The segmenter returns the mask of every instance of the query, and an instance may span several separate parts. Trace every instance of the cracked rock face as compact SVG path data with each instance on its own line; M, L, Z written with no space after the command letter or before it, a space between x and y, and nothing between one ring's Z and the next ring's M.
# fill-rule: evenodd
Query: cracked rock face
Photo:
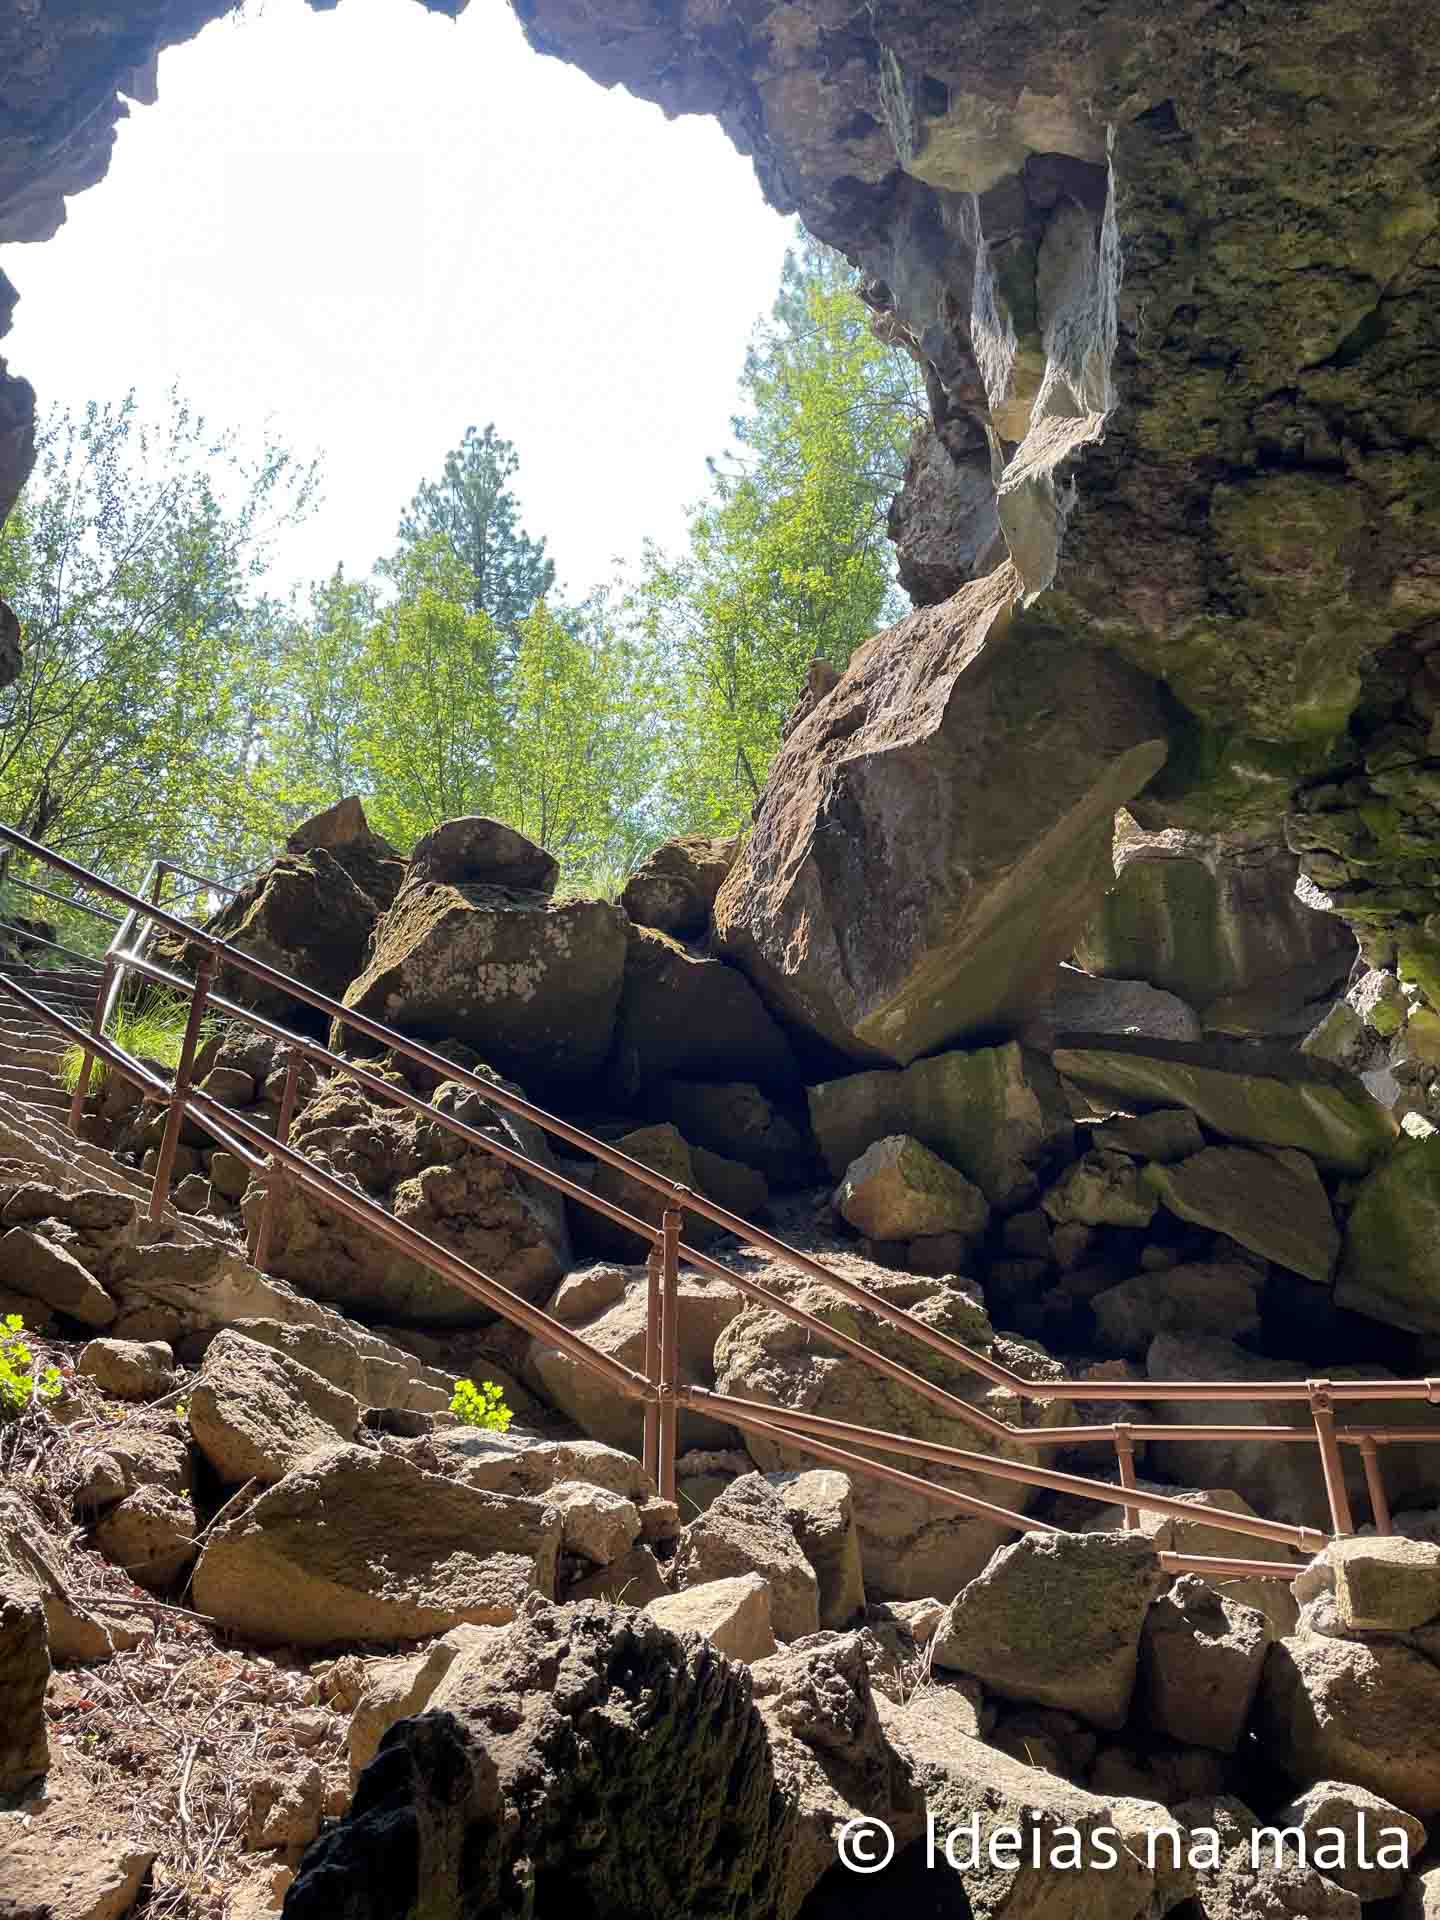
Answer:
M1440 308L1437 54L1399 0L1302 10L1263 0L1238 19L1214 0L1126 0L1098 16L1075 0L1028 11L998 0L960 9L914 0L862 12L817 0L758 0L742 9L638 0L623 12L585 0L518 0L532 44L676 113L713 113L754 164L766 195L861 267L884 333L914 350L925 372L933 424L917 437L892 521L903 581L921 603L944 599L1009 555L1032 594L1054 574L1056 531L1079 488L1045 613L1066 634L1103 643L1164 682L1175 699L1171 759L1144 799L1143 824L1206 832L1243 826L1275 842L1293 789L1344 765L1345 791L1310 790L1291 841L1378 951L1422 962L1440 991L1440 871L1434 863L1437 681L1426 665L1440 606L1432 523L1440 464Z

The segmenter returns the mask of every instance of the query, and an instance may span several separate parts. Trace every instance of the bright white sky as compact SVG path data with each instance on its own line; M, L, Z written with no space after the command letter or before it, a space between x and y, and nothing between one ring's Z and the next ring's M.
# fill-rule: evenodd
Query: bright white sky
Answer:
M507 5L479 0L455 23L404 0L345 0L336 12L315 14L300 0L249 0L242 15L161 56L158 106L131 108L105 181L70 202L69 222L45 245L5 248L0 260L21 294L5 356L48 405L120 397L132 384L147 408L175 381L213 425L273 431L299 453L324 457L322 508L278 549L272 583L367 567L392 545L401 509L470 423L493 421L521 455L516 487L527 531L547 536L561 585L577 593L612 577L614 558L637 559L644 536L677 543L685 506L705 488L704 456L724 449L748 331L773 300L791 224L765 207L751 169L710 120L666 121L659 110L529 50Z

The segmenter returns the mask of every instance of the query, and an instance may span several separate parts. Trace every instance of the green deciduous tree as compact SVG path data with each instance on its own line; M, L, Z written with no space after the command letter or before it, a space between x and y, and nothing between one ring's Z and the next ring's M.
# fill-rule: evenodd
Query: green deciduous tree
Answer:
M20 677L0 693L0 818L119 877L135 879L155 850L211 871L227 868L249 836L273 828L249 774L266 708L276 609L256 591L270 533L306 509L315 478L274 445L248 461L174 396L158 427L141 421L133 399L53 417L42 434L37 469L0 539L0 591L21 616L23 652Z
M730 830L746 823L810 660L819 656L841 667L861 640L903 611L885 533L885 513L903 475L905 449L921 407L919 380L908 357L875 338L846 262L807 238L788 258L771 322L759 330L741 376L746 409L732 424L737 447L725 461L712 463L712 489L691 515L688 550L677 558L650 549L633 608L666 655L672 702L668 810L676 825Z

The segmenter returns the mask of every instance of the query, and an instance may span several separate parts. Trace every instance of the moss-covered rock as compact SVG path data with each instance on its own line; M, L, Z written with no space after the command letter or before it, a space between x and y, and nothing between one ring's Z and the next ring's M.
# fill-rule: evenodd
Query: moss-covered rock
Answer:
M1338 1303L1371 1317L1416 1333L1440 1333L1440 1135L1403 1143L1376 1167L1359 1189L1347 1224L1336 1292Z

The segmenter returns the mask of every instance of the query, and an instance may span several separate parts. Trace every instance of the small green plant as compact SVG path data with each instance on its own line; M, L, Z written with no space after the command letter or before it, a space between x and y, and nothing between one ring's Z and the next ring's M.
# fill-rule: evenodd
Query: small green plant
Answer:
M0 1418L14 1418L26 1411L32 1404L54 1400L61 1392L61 1377L57 1368L51 1365L34 1372L34 1356L24 1337L24 1324L21 1315L11 1314L0 1318Z
M471 1378L457 1380L449 1410L466 1425L501 1433L507 1430L513 1419L512 1410L505 1404L502 1387L491 1381L483 1381L477 1385Z
M106 1037L124 1051L172 1070L178 1066L188 1014L188 1002L178 995L151 991L132 1003L120 1002L113 1014ZM57 1074L63 1086L72 1093L79 1080L84 1050L78 1045L70 1045L61 1056ZM109 1071L105 1060L95 1060L89 1091L99 1091ZM200 1036L201 1044L214 1030L214 1021L202 1020Z

